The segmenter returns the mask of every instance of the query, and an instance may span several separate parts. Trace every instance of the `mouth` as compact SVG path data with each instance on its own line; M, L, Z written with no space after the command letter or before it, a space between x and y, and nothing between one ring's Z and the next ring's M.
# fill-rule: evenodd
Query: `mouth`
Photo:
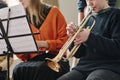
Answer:
M97 8L93 7L91 8L94 10Z
M95 9L97 8L93 7L93 12L97 10Z

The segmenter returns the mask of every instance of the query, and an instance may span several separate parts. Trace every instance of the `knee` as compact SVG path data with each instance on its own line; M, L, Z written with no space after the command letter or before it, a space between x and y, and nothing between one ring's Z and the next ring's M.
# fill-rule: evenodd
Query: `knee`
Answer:
M61 77L56 80L69 80L65 78L65 77Z
M57 80L61 80L59 77Z
M99 77L89 77L85 80L105 80Z
M68 79L67 75L64 75L60 77L56 80L70 80L72 79Z
M103 70L96 70L92 72L87 76L86 80L107 80L103 77L105 76Z
M15 72L15 75L18 71L19 73L21 69L19 65L20 64L16 65L13 69L13 75Z

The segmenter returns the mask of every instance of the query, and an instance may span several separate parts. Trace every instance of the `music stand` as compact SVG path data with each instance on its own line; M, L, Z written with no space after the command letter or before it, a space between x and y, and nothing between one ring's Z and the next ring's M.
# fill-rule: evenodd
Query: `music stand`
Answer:
M37 45L33 36L39 33L33 33L31 29L30 24L28 22L25 11L22 5L23 4L19 4L11 7L9 7L0 9L0 14L1 12L0 17L0 56L7 56L7 80L9 80L9 66L10 68L9 62L10 56L12 56L14 54L25 53L23 54L32 53L42 53L46 51L40 51L37 46Z

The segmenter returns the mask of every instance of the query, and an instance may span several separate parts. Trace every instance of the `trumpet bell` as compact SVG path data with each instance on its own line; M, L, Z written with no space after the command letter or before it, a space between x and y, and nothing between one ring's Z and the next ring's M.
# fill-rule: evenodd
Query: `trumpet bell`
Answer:
M47 63L48 67L49 67L53 70L57 72L61 71L60 70L60 66L59 63L58 63L53 60L49 58L45 58L47 59Z

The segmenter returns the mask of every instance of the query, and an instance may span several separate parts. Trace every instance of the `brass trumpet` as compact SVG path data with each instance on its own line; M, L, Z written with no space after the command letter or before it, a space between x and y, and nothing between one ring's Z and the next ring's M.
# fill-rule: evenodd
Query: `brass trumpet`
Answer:
M66 60L67 60L71 57L73 56L80 46L81 45L75 45L70 52L70 54L68 54L66 58L64 57L63 57L68 49L69 49L70 46L76 37L79 32L82 31L85 26L85 25L89 20L91 18L91 16L94 20L92 25L87 27L87 28L91 30L95 24L96 22L95 18L93 18L95 17L91 15L92 9L88 12L88 15L81 21L80 25L77 30L73 36L69 38L60 50L58 54L55 58L51 59L47 58L47 63L49 67L53 70L57 72L59 72L60 66L58 62L63 59Z

